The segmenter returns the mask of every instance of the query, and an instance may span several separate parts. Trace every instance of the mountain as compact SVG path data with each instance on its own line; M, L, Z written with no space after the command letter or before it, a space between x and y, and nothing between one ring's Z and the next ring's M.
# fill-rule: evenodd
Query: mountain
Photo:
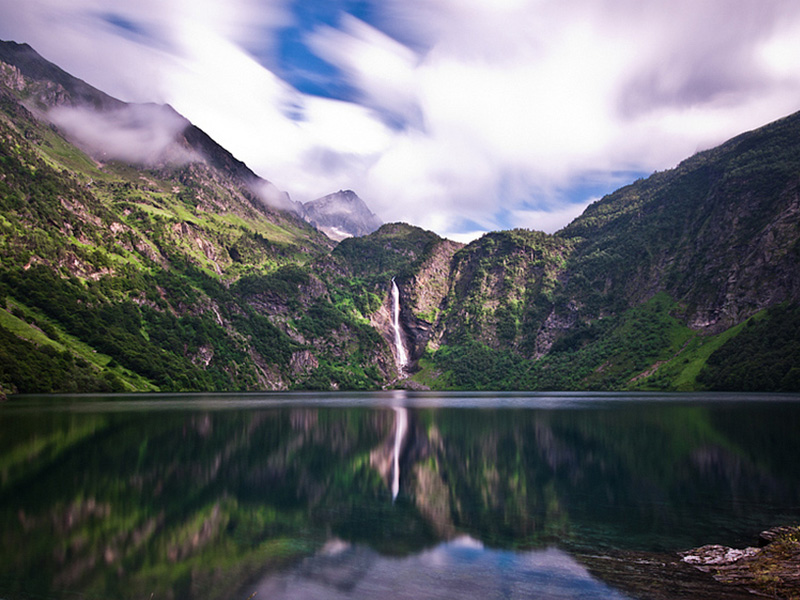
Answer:
M338 288L330 289L315 273L317 260L325 263L333 242L280 203L281 194L171 108L154 105L129 105L112 100L43 60L26 46L3 44L5 59L19 58L21 66L0 61L0 377L0 389L17 392L142 390L281 389L292 387L376 387L390 377L391 353L363 318L336 305L345 300Z
M78 79L42 58L29 44L0 41L0 61L15 68L16 75L10 87L19 91L25 89L34 96L34 100L41 105L50 107L63 104L90 106L97 110L110 110L122 108L125 104Z
M306 220L319 229L335 241L340 241L349 237L357 237L371 233L379 228L382 224L379 218L372 213L362 199L350 190L340 191L303 204Z
M27 45L0 42L0 392L171 391L293 389L372 389L395 385L438 389L733 390L800 391L800 113L750 132L604 197L555 235L519 229L489 233L465 246L404 223L381 224L354 192L342 191L303 205L296 204L169 106L122 103L46 62ZM398 368L390 292L393 279L399 288L399 327L411 364ZM337 244L319 230L350 235Z
M682 304L681 318L692 328L714 332L725 330L767 307L784 302L796 303L800 298L800 280L797 267L800 172L800 114L796 114L751 132L745 133L716 148L698 154L673 169L621 189L589 207L581 216L559 233L577 242L576 267L591 286L605 290L596 300L604 304L619 302L635 305L663 290Z
M800 296L800 112L687 159L676 168L633 183L590 205L582 215L554 236L517 231L488 234L455 254L447 301L433 326L447 346L438 352L437 370L445 373L445 386L565 389L692 389L705 386L716 389L800 389L800 336L798 303ZM740 335L744 327L775 340L769 350L752 335ZM736 363L721 360L721 356L736 357Z
M26 44L0 41L0 60L6 64L2 74L6 86L25 96L24 104L34 115L59 127L69 140L98 161L119 160L152 167L203 161L244 186L250 193L269 206L298 213L302 212L302 207L297 205L270 183L262 179L224 148L168 105L126 103L105 94L47 61Z

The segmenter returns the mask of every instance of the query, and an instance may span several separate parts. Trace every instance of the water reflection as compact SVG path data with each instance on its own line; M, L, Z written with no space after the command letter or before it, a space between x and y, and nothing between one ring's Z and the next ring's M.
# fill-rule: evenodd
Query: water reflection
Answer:
M408 424L408 412L406 408L398 407L394 407L395 417L395 427L393 453L393 466L392 499L394 503L399 493L400 485L400 457L407 432Z
M712 541L729 544L749 543L761 528L800 519L800 468L797 463L800 404L792 402L627 402L605 396L594 404L585 397L570 409L531 408L521 395L494 405L488 396L482 409L452 409L386 395L373 405L362 400L347 408L333 407L330 398L263 404L246 398L235 411L214 397L194 405L185 400L162 402L154 412L150 403L75 402L71 404L6 405L0 416L0 597L65 597L74 593L122 598L247 598L252 589L262 590L258 597L335 597L372 597L406 579L407 597L514 597L536 588L539 597L614 597L611 589L592 578L574 557L576 553L623 549L671 552Z
M628 597L592 577L587 569L565 552L554 548L536 551L516 552L488 549L472 538L460 537L414 555L403 557L383 556L368 548L334 540L325 545L321 551L285 572L267 576L252 589L258 596L275 600L365 600L386 597L402 599L505 598L532 598L563 599L602 598L608 600L620 600Z

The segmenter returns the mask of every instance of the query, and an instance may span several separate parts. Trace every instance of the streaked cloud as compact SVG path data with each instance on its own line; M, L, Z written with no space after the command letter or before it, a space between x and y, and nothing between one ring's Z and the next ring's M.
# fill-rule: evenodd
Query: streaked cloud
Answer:
M619 173L645 174L670 167L696 151L800 109L800 4L792 0L502 0L387 0L359 3L342 0L297 3L291 0L165 0L26 0L0 0L0 37L29 42L46 57L98 87L125 100L167 102L296 200L309 200L339 188L354 188L384 221L404 220L439 232L462 233L515 225L550 230L561 227L600 191L620 184ZM589 176L597 183L590 192L577 183ZM313 82L303 93L291 81Z

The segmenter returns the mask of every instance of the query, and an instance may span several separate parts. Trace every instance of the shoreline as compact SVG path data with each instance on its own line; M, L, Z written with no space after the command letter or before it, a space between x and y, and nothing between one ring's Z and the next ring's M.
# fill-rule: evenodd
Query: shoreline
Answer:
M678 598L691 598L695 600L746 600L761 597L783 600L800 600L800 526L772 528L761 533L758 539L759 546L737 549L719 545L708 545L681 552L670 553L618 550L596 553L579 552L574 555L593 575L618 590L639 600L674 600Z
M710 575L718 582L769 597L785 599L800 598L800 526L784 526L768 529L759 535L758 546L739 549L714 544L704 546L680 553L682 562Z

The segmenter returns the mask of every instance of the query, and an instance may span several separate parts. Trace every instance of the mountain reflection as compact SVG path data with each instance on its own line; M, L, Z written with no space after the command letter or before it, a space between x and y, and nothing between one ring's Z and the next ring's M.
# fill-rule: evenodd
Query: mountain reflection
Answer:
M110 411L102 403L84 412L56 410L0 412L0 566L0 596L64 597L73 593L124 598L246 598L253 589L263 590L258 597L338 597L371 597L407 578L408 597L508 597L508 590L542 585L540 572L546 565L559 583L549 597L614 597L564 551L601 548L673 551L706 542L739 543L768 525L798 518L793 512L800 499L797 431L800 413L796 404L636 405L577 410L287 407L241 410ZM581 596L571 586L595 590Z

